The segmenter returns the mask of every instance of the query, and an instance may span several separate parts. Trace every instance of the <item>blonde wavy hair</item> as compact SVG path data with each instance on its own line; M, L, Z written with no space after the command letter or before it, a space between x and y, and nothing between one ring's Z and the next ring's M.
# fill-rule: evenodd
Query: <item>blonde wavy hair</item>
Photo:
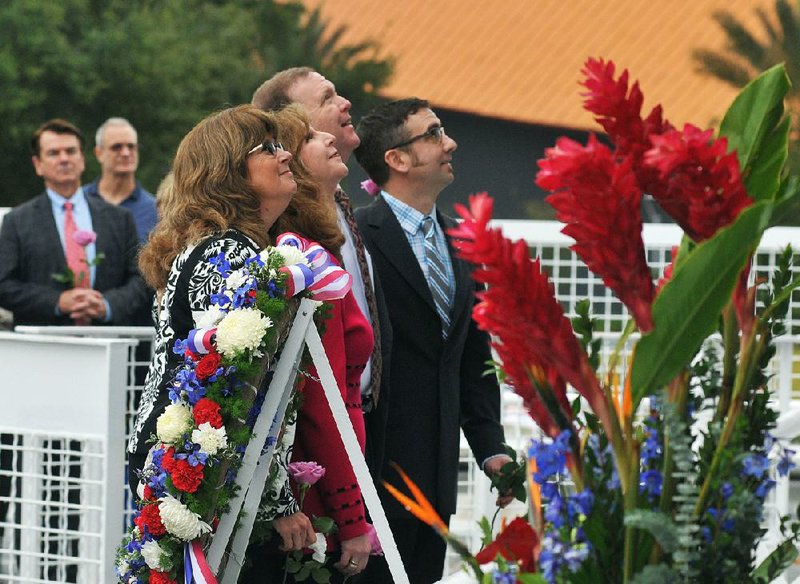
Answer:
M159 201L159 221L139 255L139 268L147 283L156 290L164 290L169 271L176 256L188 246L210 235L234 228L244 233L262 246L269 244L269 237L260 213L261 200L248 181L246 162L248 152L269 137L277 137L276 116L250 105L242 105L211 114L196 125L181 141L172 164L172 184L165 189L167 195Z
M300 157L300 152L312 133L310 122L303 108L296 105L290 105L275 114L280 133L280 140L293 157L290 164L298 189L287 208L270 229L270 234L273 238L286 231L291 231L317 242L333 254L341 262L340 250L345 240L338 225L335 207L323 199L319 184L303 164Z

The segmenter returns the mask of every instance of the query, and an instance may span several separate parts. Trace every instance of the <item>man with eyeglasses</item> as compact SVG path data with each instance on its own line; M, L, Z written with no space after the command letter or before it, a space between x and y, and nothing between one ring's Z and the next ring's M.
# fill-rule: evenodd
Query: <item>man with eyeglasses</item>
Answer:
M380 282L375 276L370 256L362 241L347 195L340 187L335 194L338 210L338 223L346 240L341 250L345 269L353 276L353 291L359 306L374 328L375 349L361 377L361 389L366 429L366 459L373 478L378 483L383 460L383 435L386 425L386 414L389 397L388 361L392 336ZM266 111L277 111L292 103L302 105L315 129L332 134L336 139L335 145L342 159L346 164L359 142L351 116L351 102L345 97L338 94L335 85L321 74L308 67L294 67L279 72L265 82L253 93L252 104Z
M357 222L383 287L393 333L390 376L391 388L384 460L398 464L420 488L446 523L455 512L462 428L476 459L487 474L496 474L510 459L503 451L504 434L500 421L500 393L495 376L484 376L490 356L488 335L478 330L471 316L476 287L470 276L470 266L456 257L445 231L456 223L436 208L437 197L454 179L452 160L457 147L425 100L410 98L383 104L364 117L358 125L359 147L354 151L357 160L381 191L375 202L356 211ZM382 501L412 584L427 584L441 579L447 545L431 528L414 518L383 489ZM372 559L363 575L366 582L392 582L385 562ZM387 466L382 474L389 483L399 484L399 475ZM502 507L512 499L505 493L497 501Z
M139 161L138 140L137 132L129 121L120 117L112 117L105 121L96 131L94 153L101 167L101 176L93 182L83 186L84 191L88 197L101 198L107 202L128 210L133 216L137 231L139 242L144 243L157 221L156 205L154 196L143 188L135 176Z

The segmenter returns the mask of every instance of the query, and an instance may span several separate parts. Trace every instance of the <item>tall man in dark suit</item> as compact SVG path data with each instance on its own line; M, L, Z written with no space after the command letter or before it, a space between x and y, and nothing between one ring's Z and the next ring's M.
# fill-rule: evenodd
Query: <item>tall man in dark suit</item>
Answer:
M452 157L457 145L447 134L427 102L413 97L379 106L362 119L357 130L362 143L354 152L359 163L382 191L374 203L355 212L358 224L383 287L393 332L390 376L392 397L389 407L385 460L397 463L419 486L446 522L456 510L460 427L464 432L477 461L488 474L496 474L509 459L503 452L504 432L499 422L500 394L496 378L482 375L490 356L488 336L477 328L471 316L476 287L467 264L455 257L446 232L455 222L435 208L439 193L453 181ZM433 530L416 520L383 490L382 499L412 584L426 584L438 580L442 574L446 546ZM363 577L366 582L391 582L385 563L371 560ZM385 467L384 477L397 484L397 474ZM503 496L497 503L506 504L510 499Z
M87 199L81 188L81 176L84 169L83 136L75 126L63 120L54 119L44 123L34 134L31 142L34 170L44 180L46 191L33 199L16 207L3 218L0 233L0 306L13 312L15 324L49 325L98 324L128 325L148 302L147 289L137 270L136 260L138 243L136 228L129 212L97 199ZM84 245L85 265L73 271L75 282L59 282L53 277L67 272L67 245L73 245L65 235L71 228L64 223L69 214L76 230L96 232L96 241Z
M341 251L345 267L353 277L353 292L362 311L372 324L376 342L375 351L362 376L361 381L367 435L366 454L367 462L374 479L378 480L383 461L383 437L389 400L389 360L392 336L380 282L374 273L369 253L363 243L346 195L341 188L336 193L340 227L346 239ZM359 143L359 138L354 129L350 112L351 102L345 97L338 94L333 83L309 67L295 67L278 72L255 91L252 100L253 105L268 111L277 111L294 102L304 107L314 129L332 134L336 139L336 147L345 164Z

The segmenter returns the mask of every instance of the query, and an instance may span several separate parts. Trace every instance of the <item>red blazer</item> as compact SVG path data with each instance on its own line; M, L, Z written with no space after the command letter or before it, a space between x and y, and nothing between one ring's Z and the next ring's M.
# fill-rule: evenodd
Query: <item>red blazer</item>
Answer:
M314 461L326 468L326 475L307 492L302 509L307 516L330 516L340 529L334 538L329 537L329 549L338 548L338 541L351 539L367 532L368 527L363 499L341 439L319 382L307 378L303 389L304 401L298 415L292 461ZM344 298L332 302L331 317L325 321L322 342L363 452L365 444L365 430L361 405L360 376L371 354L374 342L372 328L358 306L351 291ZM316 368L312 367L310 373L313 378L317 377Z

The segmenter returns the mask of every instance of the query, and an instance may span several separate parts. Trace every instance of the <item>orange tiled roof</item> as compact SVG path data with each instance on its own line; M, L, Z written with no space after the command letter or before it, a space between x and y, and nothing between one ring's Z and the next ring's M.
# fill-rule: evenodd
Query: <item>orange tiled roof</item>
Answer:
M393 56L397 59L394 77L382 93L389 97L420 96L437 106L523 122L591 129L597 126L581 106L578 82L583 61L590 56L610 59L639 79L645 98L645 114L657 101L663 104L667 118L678 124L690 122L703 126L719 119L737 91L714 78L698 73L690 55L695 48L724 49L725 38L718 24L712 20L713 12L725 8L747 24L750 30L760 35L755 9L760 7L772 14L772 0L602 0L503 0L499 2L478 2L474 0L403 0L395 3L378 0L303 0L310 8L322 4L322 13L334 27L343 24L349 27L343 41L379 40L381 56Z

